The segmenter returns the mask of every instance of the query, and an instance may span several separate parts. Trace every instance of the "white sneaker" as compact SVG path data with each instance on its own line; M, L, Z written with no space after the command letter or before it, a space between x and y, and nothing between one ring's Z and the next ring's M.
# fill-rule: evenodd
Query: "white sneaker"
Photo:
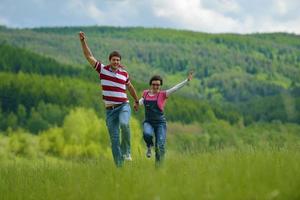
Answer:
M151 147L147 147L146 155L148 159L149 158L150 158L152 154L151 149Z
M130 154L126 155L124 155L124 160L131 161L132 161L132 158Z

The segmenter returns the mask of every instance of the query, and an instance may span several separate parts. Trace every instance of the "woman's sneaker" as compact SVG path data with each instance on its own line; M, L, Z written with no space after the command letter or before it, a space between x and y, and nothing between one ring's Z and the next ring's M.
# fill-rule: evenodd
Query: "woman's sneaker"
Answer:
M124 155L124 160L131 161L132 161L132 158L130 154L126 154L128 155Z
M150 158L152 154L151 149L151 147L147 147L146 155L148 159L149 158Z

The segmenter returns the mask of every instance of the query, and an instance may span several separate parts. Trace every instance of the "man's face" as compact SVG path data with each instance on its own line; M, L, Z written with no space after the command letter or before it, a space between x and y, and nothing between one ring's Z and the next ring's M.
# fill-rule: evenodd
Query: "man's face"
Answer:
M111 56L110 63L113 68L117 68L120 64L120 58L116 56L113 56L112 58Z

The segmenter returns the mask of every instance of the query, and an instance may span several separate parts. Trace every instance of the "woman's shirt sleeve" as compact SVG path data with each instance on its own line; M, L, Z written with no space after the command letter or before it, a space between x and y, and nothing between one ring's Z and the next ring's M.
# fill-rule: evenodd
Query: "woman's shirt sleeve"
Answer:
M178 84L167 90L166 91L166 95L167 97L181 88L188 83L188 79L185 80Z

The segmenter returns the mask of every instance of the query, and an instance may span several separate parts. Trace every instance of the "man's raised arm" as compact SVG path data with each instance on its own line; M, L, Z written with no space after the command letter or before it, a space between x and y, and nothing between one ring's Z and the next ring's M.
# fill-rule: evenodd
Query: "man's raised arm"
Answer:
M94 56L93 56L91 51L88 46L86 41L86 37L84 33L84 32L79 31L79 36L83 52L84 55L87 60L92 66L93 67L95 67L97 61Z

